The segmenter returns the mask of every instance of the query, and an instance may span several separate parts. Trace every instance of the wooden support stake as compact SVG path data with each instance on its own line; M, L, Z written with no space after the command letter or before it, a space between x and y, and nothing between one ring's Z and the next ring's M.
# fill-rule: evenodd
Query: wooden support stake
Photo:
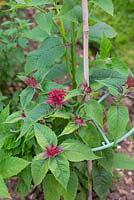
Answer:
M88 17L88 1L86 0L82 0L83 22L83 44L84 42L83 48L83 52L84 68L84 80L87 85L88 87L89 85L89 68L88 51L88 40L89 34ZM92 168L92 161L88 161L87 168L88 166L88 171L90 179L89 191L88 196L88 200L92 200L92 182L91 178Z
M84 67L84 77L85 81L89 87L89 69L88 54L88 36L89 32L88 21L88 1L86 0L82 0L82 4L83 16L83 44L84 42L83 51Z

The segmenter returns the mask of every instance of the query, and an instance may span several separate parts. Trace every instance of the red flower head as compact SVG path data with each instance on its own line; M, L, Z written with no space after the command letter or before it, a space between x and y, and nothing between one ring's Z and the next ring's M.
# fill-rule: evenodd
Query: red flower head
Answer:
M75 123L79 125L80 126L82 126L84 124L84 120L80 117L75 116Z
M63 152L63 151L60 146L56 146L56 147L52 144L51 143L50 147L46 147L46 151L44 155L45 155L46 158L53 158L57 156L59 154Z
M69 101L64 100L64 97L67 95L65 91L63 90L55 89L53 90L49 92L48 91L49 97L47 101L48 104L51 104L58 108L63 104Z
M125 84L125 86L126 84L128 88L133 87L134 87L134 77L130 76L128 76L128 78Z
M30 86L34 88L37 88L38 84L38 83L35 78L31 77L32 78L28 78L25 80L25 84L28 86Z

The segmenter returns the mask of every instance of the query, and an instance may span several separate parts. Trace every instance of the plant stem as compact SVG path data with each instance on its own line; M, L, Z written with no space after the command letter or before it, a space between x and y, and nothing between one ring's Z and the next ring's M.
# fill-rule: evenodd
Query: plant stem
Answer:
M93 168L92 164L92 160L89 160L88 162L88 166L89 180L89 187L88 196L88 200L92 200L92 166Z
M71 50L72 64L72 72L73 84L73 88L76 88L76 50L75 35L75 26L74 22L72 22L71 27Z

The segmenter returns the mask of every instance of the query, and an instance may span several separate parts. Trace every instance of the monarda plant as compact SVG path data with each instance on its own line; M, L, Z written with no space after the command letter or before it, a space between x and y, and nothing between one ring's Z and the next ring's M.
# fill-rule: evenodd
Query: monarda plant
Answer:
M24 67L24 71L17 77L25 84L25 88L21 91L19 109L11 114L9 112L9 104L4 108L0 115L0 198L10 198L5 181L16 175L19 180L17 190L21 196L25 196L34 188L40 185L44 194L44 200L81 200L92 199L92 190L94 190L101 200L106 199L110 187L112 183L113 169L119 168L133 170L134 168L134 160L127 156L116 152L116 148L119 143L134 133L134 128L130 127L130 123L128 110L122 103L123 98L127 96L133 86L134 79L131 72L121 59L114 57L110 58L111 44L108 38L113 38L116 34L112 27L98 20L94 15L96 7L99 7L109 14L113 15L113 7L112 0L106 1L89 0L89 10L87 0L66 0L62 1L54 0L18 0L8 2L10 7L8 11L25 8L35 9L37 11L35 17L36 26L24 34L23 37L28 40L38 41L39 46L37 49L29 53ZM99 49L96 58L88 63L88 41L98 43ZM83 45L83 57L77 50L78 45ZM88 19L93 21L95 25L89 26ZM107 99L109 95L113 101L109 102ZM133 98L132 89L129 98Z

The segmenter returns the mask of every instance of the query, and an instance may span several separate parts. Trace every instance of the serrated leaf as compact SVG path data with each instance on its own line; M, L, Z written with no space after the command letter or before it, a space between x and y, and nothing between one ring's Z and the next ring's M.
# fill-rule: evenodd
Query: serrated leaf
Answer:
M27 31L24 35L24 37L25 37L32 40L42 42L44 40L48 37L48 34L41 29L40 30L39 26L36 27L32 29Z
M8 189L5 184L3 179L0 175L0 198L7 198L11 199L11 197L9 193L8 194Z
M35 70L38 70L45 67L50 66L54 64L55 64L56 60L60 59L64 54L65 50L65 48L61 41L58 37L47 37L42 43L40 48L32 52L28 55L28 58L25 67L25 73L28 74Z
M132 158L127 155L119 153L114 153L113 162L113 168L132 170L134 170L134 158Z
M43 125L35 123L34 125L35 135L38 143L44 150L46 146L51 146L49 145L54 144L56 147L57 143L57 138L55 134L50 128L45 125Z
M91 119L95 120L96 122L100 124L101 127L103 124L103 110L101 104L100 105L97 101L93 100L90 100L86 105L84 108L85 111L88 118Z
M122 76L119 72L107 69L95 69L92 71L92 75L90 77L90 81L91 83L98 82L108 87L111 87L118 90L120 87L121 86L126 82L126 77Z
M46 200L59 200L61 195L61 192L63 189L61 185L59 183L54 177L52 174L48 174L45 178L43 183L43 187L44 195Z
M107 114L107 117L109 129L110 132L113 136L115 140L119 138L124 134L127 124L129 120L129 117L128 110L125 106L121 105L117 106L112 106L109 110Z
M72 133L79 128L79 126L73 122L70 121L64 129L60 135L60 136L67 135Z
M17 111L19 112L16 112L8 116L8 117L4 123L13 123L17 122L22 119L22 115L21 117L22 112L21 111Z
M46 200L59 200L62 195L64 198L64 200L74 200L76 195L78 184L78 180L77 175L73 172L71 172L69 180L67 187L67 190L64 189L55 178L52 174L49 174L45 177L43 185L44 195Z
M17 192L19 192L20 196L23 197L30 191L32 182L31 167L32 166L29 166L25 168L19 175L19 183L17 185Z
M112 172L113 166L113 153L112 148L106 148L108 149L103 149L105 150L101 151L101 156L102 158L98 160L99 164L106 170L110 172Z
M52 12L44 13L40 13L42 12L38 13L35 17L35 19L40 29L41 29L49 34L51 33L51 30L53 25L52 16L53 18L53 13Z
M78 131L79 133L79 135L85 144L89 145L90 148L94 148L100 146L101 144L101 139L100 134L94 126L93 124L89 124L86 126L81 127Z
M36 160L32 162L31 169L32 175L34 182L35 186L39 185L42 181L46 175L48 171L48 159L43 159L45 160Z
M122 76L127 77L128 77L129 73L130 73L129 68L125 62L119 58L117 57L111 59L112 61L112 65L109 67L114 71L115 71L119 72Z
M27 116L21 129L21 131L20 135L18 139L25 135L30 128L31 128L34 123L35 122L37 121L42 117L48 114L48 113L50 109L49 105L44 103L40 103L42 104L39 104L32 109L27 115Z
M111 15L113 15L113 5L112 0L93 0L95 4L101 8L106 12Z
M67 73L66 64L64 63L59 64L61 63L53 65L49 72L48 73L46 77L46 80L55 80L57 78L63 78Z
M64 191L62 194L64 198L64 200L74 200L75 199L78 187L78 180L77 175L73 172L71 172L70 177L67 188L67 191Z
M110 173L100 166L96 167L94 167L92 171L93 184L93 188L95 192L96 192L100 199L101 200L105 200L108 194L110 186L111 186L112 181L112 177L111 173Z
M20 102L23 109L27 108L26 107L31 101L33 97L35 92L34 88L30 87L25 88L21 93L20 96Z
M10 157L5 159L1 161L0 162L0 177L1 175L4 179L9 178L16 175L22 171L25 167L29 165L29 162L23 159L16 157Z
M117 34L113 28L109 25L103 22L98 22L94 25L89 27L90 32L89 37L89 39L93 41L100 42L100 41L102 38L104 34L107 38L114 38Z
M71 0L65 0L62 8L58 16L58 17L62 17L62 19L73 22L77 23L82 22L82 9L80 5L78 0L75 1Z
M101 41L100 46L100 58L104 59L109 57L111 48L112 46L110 40L109 42L109 38L108 40L105 35L104 35Z
M67 188L68 180L69 182L70 172L69 163L65 156L61 154L60 154L55 157L57 158L53 158L49 159L49 168L50 170L53 174L56 179L63 187L64 188L66 189Z
M50 117L58 118L69 119L70 119L70 113L67 112L63 110L56 110L54 114L50 115Z
M83 95L81 90L79 89L75 89L73 90L72 90L66 95L64 99L67 100L68 100L74 97L81 95Z
M64 141L61 145L62 149L64 150L64 154L68 160L74 162L78 162L86 160L93 160L98 158L91 150L88 146L77 140L71 139Z

